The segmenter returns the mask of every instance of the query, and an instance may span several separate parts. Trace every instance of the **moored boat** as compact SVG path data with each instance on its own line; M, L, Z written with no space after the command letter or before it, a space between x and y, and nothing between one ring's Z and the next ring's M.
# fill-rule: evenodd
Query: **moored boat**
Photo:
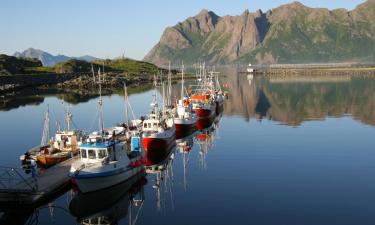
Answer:
M27 161L32 159L38 162L45 167L49 167L66 160L77 154L78 149L78 145L82 143L82 139L84 138L84 134L82 130L71 130L70 124L72 116L69 110L66 111L66 118L67 126L66 130L62 131L58 127L58 130L55 134L54 138L50 138L50 126L49 109L47 109L44 126L41 144L38 146L31 149L25 154L19 157L23 164L29 163Z
M80 145L80 152L79 159L71 165L70 174L72 181L82 193L86 193L108 188L125 181L140 173L143 169L142 162L140 154L131 156L127 154L127 144L125 140L121 140L116 133L116 129L112 129L112 136L110 139L105 133L103 122L102 100L101 91L101 81L99 75L99 91L100 95L99 102L99 119L100 131L92 133L84 143Z
M181 138L193 132L196 128L196 124L198 120L198 117L192 108L192 105L187 97L185 97L184 90L184 66L182 66L182 71L181 92L181 98L178 102L176 109L174 113L174 121L176 129L176 139Z
M100 190L110 187L125 181L136 175L142 171L143 167L136 162L142 160L138 157L130 159L126 151L126 144L114 138L109 140L95 136L89 138L88 142L80 146L80 155L78 160L72 164L70 171L70 175L74 184L76 184L79 190L84 193Z
M163 117L158 110L157 103L153 102L152 104L154 109L149 115L147 119L143 121L142 135L142 139L143 147L145 151L155 151L168 148L175 143L175 134L176 130L173 118Z

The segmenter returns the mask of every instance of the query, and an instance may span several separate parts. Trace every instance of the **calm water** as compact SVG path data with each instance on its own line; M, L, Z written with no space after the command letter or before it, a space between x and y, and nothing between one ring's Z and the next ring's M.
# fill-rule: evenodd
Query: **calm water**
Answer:
M307 77L279 78L252 78L226 70L221 81L230 94L222 114L211 127L184 140L160 166L158 170L152 170L144 179L134 180L132 188L128 184L85 198L75 196L74 191L69 191L48 204L34 210L5 211L2 215L2 224L205 224L375 224L375 79L360 77L339 77L311 78ZM0 100L0 125L1 140L0 165L19 166L18 156L29 148L39 144L42 130L44 113L48 104L51 110L51 121L62 120L63 116L62 100L73 103L72 112L76 126L89 130L97 129L97 95L72 90L66 93L49 91L26 97L21 93ZM114 93L104 98L105 125L110 126L123 119L124 113L121 94ZM153 91L145 89L129 96L137 116L147 114Z

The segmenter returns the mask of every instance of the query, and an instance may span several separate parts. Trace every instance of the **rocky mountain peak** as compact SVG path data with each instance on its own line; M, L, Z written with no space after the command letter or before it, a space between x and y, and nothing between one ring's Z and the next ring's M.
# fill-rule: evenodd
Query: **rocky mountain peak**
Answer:
M146 56L144 60L161 65L171 59L183 60L187 62L194 62L200 59L210 63L231 63L241 61L248 62L250 61L264 63L284 62L288 63L301 62L323 62L343 60L360 59L364 58L368 60L375 59L375 25L375 0L369 0L350 12L346 10L333 10L308 7L299 2L294 2L286 4L264 13L260 10L253 12L246 10L240 15L219 17L213 12L206 9L199 12L196 16L190 17L174 26L166 29L157 45Z

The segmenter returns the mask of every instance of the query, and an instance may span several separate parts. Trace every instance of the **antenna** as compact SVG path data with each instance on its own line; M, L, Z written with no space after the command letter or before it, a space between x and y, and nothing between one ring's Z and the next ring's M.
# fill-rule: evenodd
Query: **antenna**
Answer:
M102 96L102 82L101 78L100 67L98 71L99 77L99 83L98 81L99 87L99 97L100 95L98 103L99 109L99 126L101 135L103 135L104 131L103 113L103 109L102 107L103 103Z

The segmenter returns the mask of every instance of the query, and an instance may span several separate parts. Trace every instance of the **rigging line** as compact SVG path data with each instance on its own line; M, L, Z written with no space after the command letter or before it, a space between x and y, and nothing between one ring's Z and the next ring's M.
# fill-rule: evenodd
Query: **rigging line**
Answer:
M67 214L71 215L70 211L64 208L65 207L50 205L52 206L47 206L39 208L38 210L49 208L54 208L62 210L62 211L67 213Z
M135 225L137 221L140 211L141 212L144 202L143 200L142 203L139 208L136 215L135 219L133 221L132 225Z
M96 113L92 123L91 126L88 131L91 132L89 131L93 131L94 123L98 122L97 121L98 116L99 118L99 113L97 110Z

